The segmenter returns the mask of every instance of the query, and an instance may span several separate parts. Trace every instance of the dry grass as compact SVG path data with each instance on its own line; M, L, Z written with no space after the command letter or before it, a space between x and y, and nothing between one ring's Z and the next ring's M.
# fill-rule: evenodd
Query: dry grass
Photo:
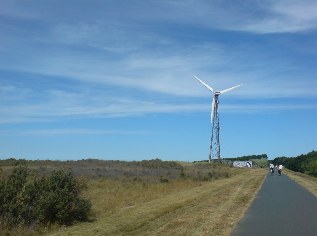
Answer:
M199 184L198 182L190 180L180 180L170 181L167 183L161 183L153 182L145 183L141 181L137 180L136 181L126 180L127 181L108 179L96 179L88 181L89 189L86 193L87 198L92 200L93 208L93 212L96 216L115 213L114 212L121 208L130 207L141 203L150 201L154 199L166 196L168 194L181 191L198 186Z
M303 186L317 197L317 178L297 172L295 172L287 169L284 171L287 176L288 176L296 182Z
M260 169L246 169L234 171L230 178L225 178L211 181L199 182L186 179L170 181L167 183L145 183L141 181L132 181L124 182L116 180L102 179L97 179L88 181L88 187L87 196L92 200L95 218L92 222L79 224L68 228L61 228L50 234L53 235L229 235L234 226L244 214L249 205L262 184L266 174L266 170Z
M47 174L58 167L66 164L73 169L74 173L86 183L88 188L84 195L91 200L93 206L91 222L79 223L71 227L61 227L57 225L52 225L47 228L36 229L19 227L4 233L8 235L229 235L231 231L244 214L261 185L267 173L265 169L237 169L215 163L211 165L207 163L163 163L156 160L138 163L131 163L112 161L89 160L85 161L60 163L50 162L31 163L31 169L33 174ZM2 165L3 170L8 174L11 167ZM5 232L0 229L0 235Z

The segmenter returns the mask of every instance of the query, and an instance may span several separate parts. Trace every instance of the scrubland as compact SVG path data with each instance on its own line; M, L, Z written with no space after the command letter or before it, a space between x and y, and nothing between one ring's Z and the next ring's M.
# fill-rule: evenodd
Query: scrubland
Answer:
M88 222L79 223L69 226L51 225L35 229L23 227L6 232L10 235L137 235L228 235L247 209L260 187L267 173L266 169L237 169L219 164L195 163L163 162L157 159L152 161L134 162L128 162L88 160L76 162L53 162L47 161L27 163L30 169L34 175L44 175L63 166L68 166L87 188L83 196L92 202L92 210ZM13 167L2 164L2 176Z

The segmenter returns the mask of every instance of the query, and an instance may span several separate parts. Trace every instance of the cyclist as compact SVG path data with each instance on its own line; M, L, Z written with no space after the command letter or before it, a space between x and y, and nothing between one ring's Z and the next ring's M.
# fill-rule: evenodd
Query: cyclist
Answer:
M278 172L281 177L281 175L282 171L283 167L284 166L280 165L278 167Z
M275 174L274 173L274 164L270 163L270 167L269 165L271 175Z

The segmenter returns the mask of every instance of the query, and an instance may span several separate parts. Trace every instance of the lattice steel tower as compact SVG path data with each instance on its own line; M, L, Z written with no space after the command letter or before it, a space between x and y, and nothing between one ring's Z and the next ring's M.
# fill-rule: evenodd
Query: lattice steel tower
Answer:
M221 162L220 149L220 126L218 109L219 101L218 99L220 94L222 94L238 87L242 85L242 84L233 87L220 91L214 91L214 89L201 80L195 76L194 77L208 89L213 93L212 105L211 116L211 141L210 145L209 164L213 158L217 158L219 162L220 160Z
M217 94L215 93L214 95L212 107L211 120L211 136L210 147L209 162L210 164L211 160L216 158L220 161L221 160L220 153L220 126L218 109L219 99L218 101L219 94Z

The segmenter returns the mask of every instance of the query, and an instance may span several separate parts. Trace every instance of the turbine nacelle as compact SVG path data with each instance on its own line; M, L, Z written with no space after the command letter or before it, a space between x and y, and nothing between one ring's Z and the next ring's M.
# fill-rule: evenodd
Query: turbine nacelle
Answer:
M215 93L214 91L214 96L218 96L222 93L220 91L216 91Z

